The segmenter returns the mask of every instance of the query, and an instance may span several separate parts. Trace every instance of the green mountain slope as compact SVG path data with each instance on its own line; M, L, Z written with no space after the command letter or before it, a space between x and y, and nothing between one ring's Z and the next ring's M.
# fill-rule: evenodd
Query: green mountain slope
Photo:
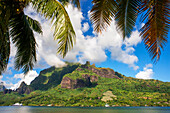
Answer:
M127 77L111 69L107 68L99 68L94 66L96 65L90 65L88 61L85 65L69 63L66 67L61 68L57 68L53 67L43 70L37 78L32 82L30 86L35 90L29 94L19 95L16 91L9 94L5 94L1 93L0 96L0 105L11 105L17 102L24 104L22 105L37 106L45 106L49 105L56 106L103 106L107 103L112 106L170 106L170 82L164 82L157 80L146 80ZM5 101L8 99L10 101Z
M67 63L67 66L65 67L59 68L55 68L54 66L44 70L40 72L39 76L36 78L35 79L35 80L31 82L31 87L35 89L36 90L48 90L50 88L55 87L60 84L60 83L62 79L65 74L70 73L76 69L80 64L78 63L72 64L74 63Z

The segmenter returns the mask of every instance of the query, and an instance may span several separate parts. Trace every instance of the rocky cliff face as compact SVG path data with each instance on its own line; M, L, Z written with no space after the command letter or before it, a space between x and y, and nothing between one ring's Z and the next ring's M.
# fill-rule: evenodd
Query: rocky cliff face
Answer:
M32 92L34 90L29 86L24 83L26 82L22 82L19 88L15 90L17 91L15 92L18 92L20 94L28 94Z
M77 78L79 79L74 80L68 77L64 77L62 81L61 82L61 88L73 89L85 87L91 87L98 84L94 83L97 82L98 78L97 76L91 76L87 74L83 75L82 74L82 78Z
M121 79L116 75L115 76L115 71L109 68L98 68L93 65L94 66L89 65L89 62L88 64L86 63L87 64L80 66L82 67L75 69L80 72L86 69L86 70L90 70L88 71L96 74L99 76L88 74L82 74L81 77L78 78L74 80L69 77L64 77L62 81L61 82L61 88L73 89L85 87L89 87L97 85L98 77L111 78Z
M82 65L82 68L85 68L93 72L94 73L95 73L100 76L102 77L109 78L115 78L119 79L119 78L116 74L115 76L115 71L113 69L107 68L97 68L93 66Z

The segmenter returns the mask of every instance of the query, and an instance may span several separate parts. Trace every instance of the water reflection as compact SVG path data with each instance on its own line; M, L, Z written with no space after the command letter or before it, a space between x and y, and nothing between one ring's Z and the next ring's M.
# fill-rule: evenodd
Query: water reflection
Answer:
M100 108L102 107L94 108L84 108L76 107L72 108L64 107L29 107L25 106L19 107L9 106L7 107L0 107L0 113L170 113L170 107L122 107L106 108Z
M17 108L16 109L17 112L15 113L33 113L31 112L29 107L19 107Z

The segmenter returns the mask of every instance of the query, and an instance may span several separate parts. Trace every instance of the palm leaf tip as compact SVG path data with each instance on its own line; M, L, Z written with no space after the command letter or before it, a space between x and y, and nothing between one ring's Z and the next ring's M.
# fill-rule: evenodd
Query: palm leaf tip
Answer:
M1 26L0 24L0 40L1 40L0 43L0 75L6 70L9 59L10 53L10 45L9 32L7 31L6 33L2 33L1 30L2 32Z
M58 44L59 46L57 50L57 53L61 55L62 55L63 59L65 57L69 50L70 51L73 47L74 43L76 42L75 38L76 38L75 32L72 25L68 14L67 13L67 12L64 7L60 4L58 2L58 7L59 5L57 12L56 11L57 15L55 17L56 19L53 25L54 26L55 26L54 36L55 40L58 40Z
M123 39L125 39L125 37L130 37L131 33L132 32L135 25L138 13L138 9L141 3L141 0L121 0L118 2L119 8L118 6L118 11L115 16L116 24L118 30L118 32L119 30L122 35Z
M39 22L26 15L26 18L29 24L32 29L33 30L38 33L41 34L43 33L42 28Z
M90 14L91 12L90 19L94 27L94 31L98 33L102 33L102 31L107 29L107 28L110 24L112 22L112 18L113 18L116 12L117 8L117 3L113 0L93 0L92 3L94 4L92 8Z
M23 72L26 73L30 70L32 70L34 65L36 61L36 43L32 29L31 29L29 24L26 18L26 16L22 11L22 13L15 15L12 17L9 23L10 33L11 39L12 37L12 42L14 43L17 48L17 52L15 58L15 69L18 70L22 68Z
M150 2L144 1L142 4L141 11L143 12L147 11L147 13L142 17L144 18L143 21L146 20L146 21L145 25L141 28L141 34L143 41L145 44L146 48L148 51L151 57L153 62L156 63L160 58L161 52L163 49L166 43L167 43L168 33L170 27L169 22L170 24L170 20L168 19L170 16L170 11L169 6L170 8L170 3L168 0L164 0L160 1L161 0L156 0L151 2L153 3L151 5Z
M59 1L53 0L48 0L44 2L43 2L40 0L36 1L35 0L33 4L37 10L38 11L42 13L46 18L51 19L52 22L55 29L54 32L54 39L58 41L58 45L59 47L57 51L57 53L61 54L64 58L68 51L72 49L73 45L75 42L75 32L72 25L68 14L64 7Z

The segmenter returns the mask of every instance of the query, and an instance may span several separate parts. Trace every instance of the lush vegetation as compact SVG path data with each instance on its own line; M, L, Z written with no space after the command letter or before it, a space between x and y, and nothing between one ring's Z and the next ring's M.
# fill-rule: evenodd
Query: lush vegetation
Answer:
M46 106L51 104L55 106L103 106L107 103L101 100L104 95L103 94L108 91L112 91L112 93L117 97L112 100L107 102L109 105L122 106L146 106L144 105L153 106L170 106L170 96L166 88L164 93L162 90L158 91L149 90L149 88L147 89L143 89L143 85L137 89L131 90L134 88L129 86L131 86L132 85L128 85L128 87L121 87L125 84L131 84L130 81L122 81L115 79L114 79L108 83L101 83L95 87L91 88L68 89L66 89L60 88L60 84L58 87L50 89L46 91L38 91L40 90L35 91L28 95L19 95L16 93L9 94L3 95L1 92L0 99L0 105L11 105L17 102L24 104L22 105L37 106Z
M34 88L36 90L47 90L47 89L55 87L60 84L62 79L65 74L70 73L76 69L79 65L79 63L75 64L71 63L66 62L67 66L62 68L59 68L51 67L42 71L41 70L40 76L38 76L33 82L32 80L31 87Z
M107 103L112 106L170 106L170 82L164 82L157 80L147 80L137 79L129 77L126 77L118 72L114 73L121 79L111 78L105 78L98 75L84 68L79 64L68 63L67 67L60 68L56 68L52 67L45 70L41 71L40 75L31 83L31 87L34 87L36 90L27 95L28 94L19 95L16 91L10 94L6 94L0 93L0 105L3 106L8 105L12 105L18 102L24 105L33 106L45 106L49 105L56 106L103 106ZM97 85L92 87L88 87L73 89L66 89L60 87L61 80L56 80L62 78L66 76L74 79L81 78L81 74L87 74L95 76L99 76L98 77ZM47 78L42 80L41 76ZM78 71L79 68L83 69L80 71ZM46 81L48 77L48 82Z

